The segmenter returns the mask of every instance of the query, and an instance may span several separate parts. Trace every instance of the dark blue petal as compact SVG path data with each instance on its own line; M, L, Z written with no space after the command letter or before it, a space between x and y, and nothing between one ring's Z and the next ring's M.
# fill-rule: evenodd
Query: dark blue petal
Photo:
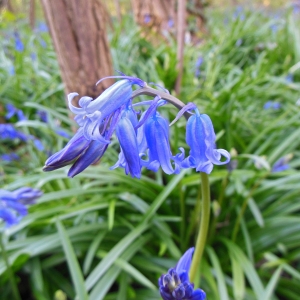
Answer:
M173 296L162 287L160 289L160 294L163 299L164 300L174 300Z
M140 161L139 152L136 134L135 130L132 123L126 117L122 117L118 124L116 128L116 134L120 143L121 148L125 159L128 170L132 177L140 178L141 174L141 168Z
M179 274L180 281L183 283L185 282L189 282L189 278L188 271L185 270L180 273Z
M75 159L81 155L87 148L91 142L91 141L87 140L82 134L82 129L79 129L75 135L62 150L49 157L45 163L45 167L42 169L45 171L51 171L62 167L69 164Z
M157 113L157 114L148 120L145 124L145 133L148 146L149 150L149 164L147 168L154 171L159 163L163 170L166 174L170 174L174 173L170 160L171 160L172 154L170 149L169 138L169 129L168 122Z
M189 272L190 267L192 259L192 258L194 251L194 247L193 247L189 249L188 249L180 259L177 264L176 267L176 272L179 273L183 272L184 271Z
M70 169L68 173L69 178L70 177L74 177L85 169L90 165L97 162L103 155L104 154L106 150L108 145L107 144L96 141L91 141L87 149L77 160Z
M194 290L194 291L191 298L188 300L204 300L206 299L206 295L204 291L200 289L198 289Z
M181 283L180 285L176 287L174 291L173 290L172 294L175 299L179 299L180 300L185 298L183 298L185 295L185 290L183 285Z

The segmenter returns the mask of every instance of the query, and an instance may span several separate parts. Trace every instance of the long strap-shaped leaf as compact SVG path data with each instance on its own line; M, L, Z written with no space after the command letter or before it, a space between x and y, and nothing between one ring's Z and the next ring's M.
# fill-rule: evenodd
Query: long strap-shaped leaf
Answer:
M56 224L57 226L65 254L67 260L68 266L76 292L78 299L83 300L88 300L88 295L84 285L84 281L83 274L82 274L80 266L77 260L76 255L73 248L68 235L62 223L58 220Z

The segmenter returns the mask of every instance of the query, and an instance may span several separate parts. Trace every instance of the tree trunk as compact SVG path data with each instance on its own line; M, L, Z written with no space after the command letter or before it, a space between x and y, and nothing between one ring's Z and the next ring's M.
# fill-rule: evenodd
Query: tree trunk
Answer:
M32 31L35 27L35 0L30 0L29 7L29 22L32 29Z
M112 80L108 79L97 86L94 84L102 77L109 76L113 74L111 55L106 34L105 21L105 10L101 3L97 0L41 0L44 11L53 41L57 56L66 93L77 92L81 96L86 95L95 98L106 88L112 84Z
M177 67L178 75L176 80L175 89L177 95L179 95L181 88L181 84L183 72L184 47L185 42L186 20L186 0L178 0L177 17L177 25L178 23L177 30Z
M156 32L161 33L164 31L174 31L175 25L175 18L176 20L175 11L175 0L132 0L132 5L135 19L136 23L145 28L150 28Z

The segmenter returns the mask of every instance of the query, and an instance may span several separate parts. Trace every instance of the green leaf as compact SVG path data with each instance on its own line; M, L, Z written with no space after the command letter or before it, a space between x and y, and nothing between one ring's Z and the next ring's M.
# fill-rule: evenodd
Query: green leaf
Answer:
M73 248L68 235L64 227L58 219L56 224L58 229L59 234L63 247L66 257L69 269L72 279L75 290L77 295L80 300L88 300L88 296L87 292L85 288L83 275L82 273L78 262Z
M206 249L212 263L212 265L214 269L217 280L219 295L220 300L229 300L229 297L225 281L225 278L223 272L221 268L220 262L215 252L211 247L207 246L207 248Z

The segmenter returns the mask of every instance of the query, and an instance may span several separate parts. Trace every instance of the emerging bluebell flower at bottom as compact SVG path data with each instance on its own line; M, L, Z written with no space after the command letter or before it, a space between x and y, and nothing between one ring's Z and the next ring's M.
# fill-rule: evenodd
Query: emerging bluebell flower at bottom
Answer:
M189 276L188 274L190 267L194 250L194 248L191 248L185 252L178 262L175 268L169 269L168 273L161 276L158 282L161 296L165 300L202 300L206 299L206 295L204 291L200 289L194 289L194 284L189 281Z
M19 222L23 216L27 215L28 211L26 205L34 204L36 199L40 197L43 193L39 190L30 188L31 187L22 187L12 192L6 190L0 189L0 218L3 219L6 224L6 227L9 227Z

